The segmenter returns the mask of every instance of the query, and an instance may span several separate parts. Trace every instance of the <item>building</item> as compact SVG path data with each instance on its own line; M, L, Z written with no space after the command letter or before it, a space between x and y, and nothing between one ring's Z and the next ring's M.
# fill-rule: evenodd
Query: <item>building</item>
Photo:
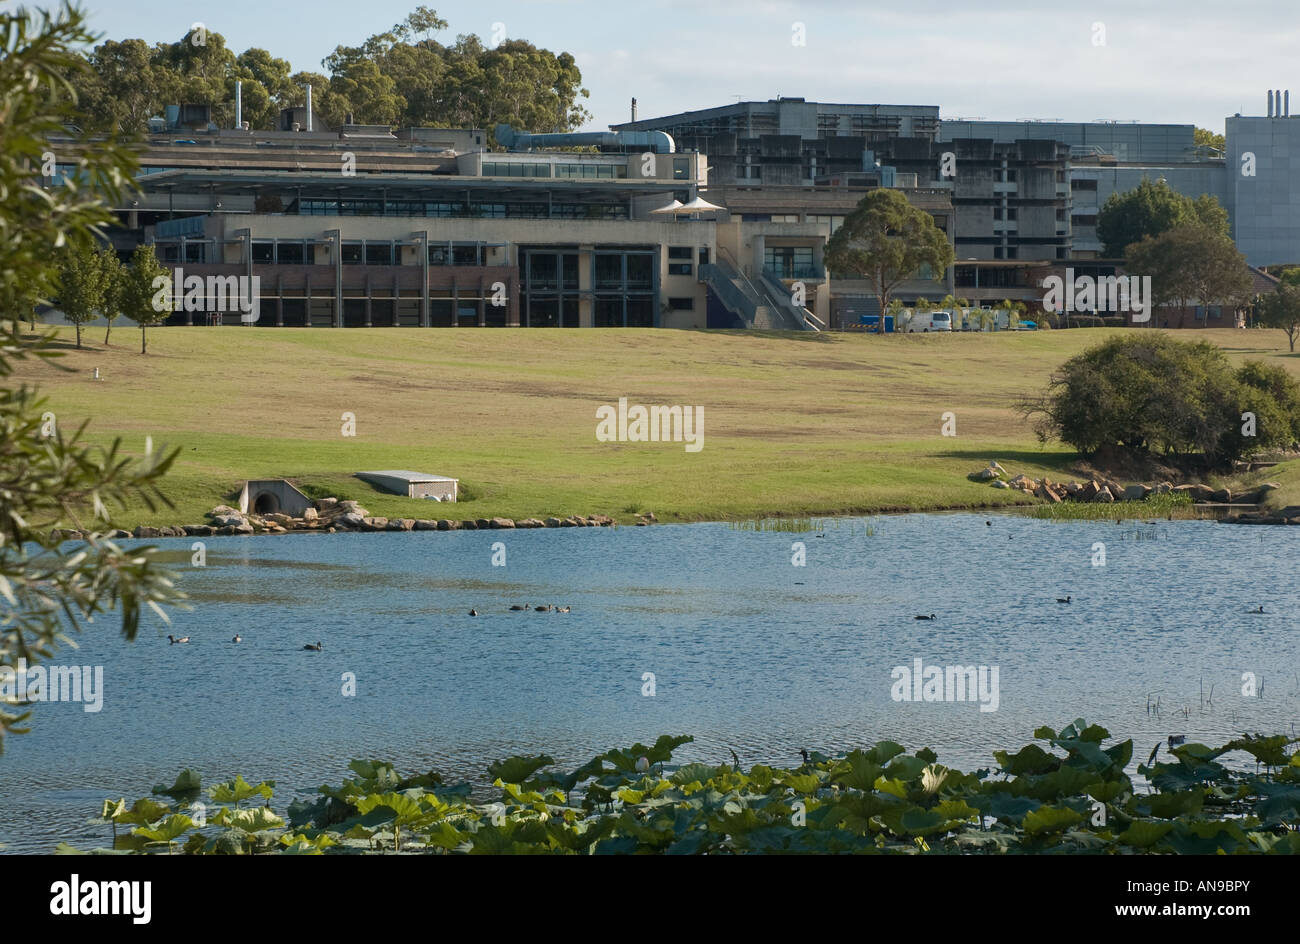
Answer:
M680 148L709 154L711 182L718 185L749 183L780 186L813 185L817 179L875 170L869 153L876 143L898 137L934 139L939 126L938 106L809 103L802 98L780 98L765 102L747 102L645 120L636 120L611 126L615 132L663 131L672 136Z
M708 180L705 154L679 151L665 134L529 135L499 128L496 136L516 150L486 151L482 130L391 129L351 125L332 131L302 130L317 123L292 114L281 125L299 130L258 131L177 125L173 116L153 134L128 205L117 208L122 224L113 237L123 254L142 241L154 244L160 261L200 281L245 277L258 287L257 326L598 327L743 327L806 329L825 323L830 303L820 262L826 227L813 223L750 221L699 200ZM236 324L248 320L207 291L179 306L170 324ZM596 149L552 150L565 142Z

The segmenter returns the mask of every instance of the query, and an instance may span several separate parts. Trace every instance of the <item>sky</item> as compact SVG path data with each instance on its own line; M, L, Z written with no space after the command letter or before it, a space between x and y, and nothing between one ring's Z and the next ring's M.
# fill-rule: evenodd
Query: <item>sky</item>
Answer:
M891 0L885 3L844 0L611 0L425 0L450 26L437 38L450 43L458 33L521 38L552 51L573 53L583 76L592 131L629 119L630 98L637 97L641 119L748 100L793 96L824 102L939 105L943 118L1190 123L1222 133L1226 115L1265 115L1269 88L1288 89L1300 33L1293 0L1232 4L1217 0L1077 0L1061 8L1051 0ZM93 28L109 38L175 42L197 21L224 35L235 52L257 45L291 62L295 70L322 71L321 60L338 45L354 45L406 18L420 0L220 0L82 0Z

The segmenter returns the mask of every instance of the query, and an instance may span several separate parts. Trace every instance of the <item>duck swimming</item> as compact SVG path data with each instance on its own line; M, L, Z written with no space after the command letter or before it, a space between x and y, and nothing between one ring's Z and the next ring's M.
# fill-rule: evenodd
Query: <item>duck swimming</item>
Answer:
M318 641L315 645L308 644L303 647L303 650L316 651L323 651L323 643Z
M567 613L571 612L571 606L565 606L563 607L556 607L554 612L561 613Z
M928 616L922 615L913 616L915 620L936 620L936 615L932 613Z
M509 607L510 611L526 611L529 609L529 605L527 604L521 606L516 604Z
M554 609L554 605L550 605L540 606L533 607L536 612L549 612Z
M184 644L190 642L190 637L188 636L177 638L169 634L167 638L168 638L170 644Z
M1066 598L1056 598L1056 602L1059 604L1068 604L1072 602L1071 596L1068 594Z
M468 615L472 617L476 617L478 614L476 610L476 609L471 608L473 609L470 610Z
M242 637L236 633L232 640L233 643L239 643L242 641Z

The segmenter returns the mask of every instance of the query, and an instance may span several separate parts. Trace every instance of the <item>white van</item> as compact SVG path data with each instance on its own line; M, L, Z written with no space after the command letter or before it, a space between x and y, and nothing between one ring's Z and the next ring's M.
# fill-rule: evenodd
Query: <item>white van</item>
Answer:
M908 324L907 333L928 332L949 332L953 331L952 316L948 311L932 311L928 313L916 313Z

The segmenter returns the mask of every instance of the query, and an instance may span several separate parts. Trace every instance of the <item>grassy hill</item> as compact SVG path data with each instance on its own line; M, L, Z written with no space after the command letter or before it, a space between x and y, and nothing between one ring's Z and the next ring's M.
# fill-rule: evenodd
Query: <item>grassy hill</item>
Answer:
M635 511L651 510L662 520L695 520L1012 504L1024 496L970 482L965 476L995 458L1012 473L1065 475L1075 456L1061 444L1040 445L1014 406L1018 396L1040 392L1056 365L1111 333L1102 329L984 334L876 336L646 330L556 330L172 328L150 330L149 355L140 355L136 328L119 326L107 348L96 331L82 351L71 350L72 328L59 329L64 356L55 364L21 363L17 381L38 384L65 431L90 418L93 440L123 436L130 451L142 452L145 436L182 451L165 489L177 509L156 514L128 507L114 516L120 525L196 523L249 477L286 477L312 494L359 499L375 515L413 517L515 517L604 513L627 521ZM595 440L596 409L623 396L633 404L703 406L704 448L688 454L681 443L602 443ZM408 469L458 477L466 499L453 508L381 493L351 475L358 470ZM1182 331L1181 337L1214 340L1236 360L1253 357L1283 364L1300 376L1300 357L1289 355L1281 331ZM1284 500L1300 504L1300 476L1284 467ZM956 437L941 436L942 413L956 414ZM356 437L341 435L343 412L356 414Z

